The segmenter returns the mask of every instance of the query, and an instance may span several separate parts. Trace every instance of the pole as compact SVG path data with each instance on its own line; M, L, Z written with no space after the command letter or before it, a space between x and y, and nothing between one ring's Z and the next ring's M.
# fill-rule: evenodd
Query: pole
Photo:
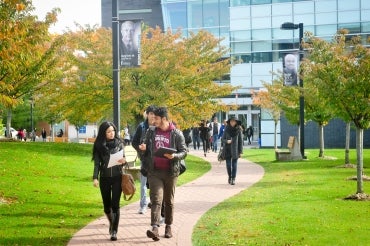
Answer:
M113 0L112 3L112 39L113 61L113 123L116 125L118 133L120 132L120 81L119 58L119 31L118 8L118 0Z
M34 129L33 118L33 108L34 104L32 96L30 100L31 103L30 104L31 121L31 133Z
M301 87L301 91L299 100L300 104L300 151L303 159L306 159L305 153L304 136L304 100L303 85L303 81L302 76L299 76L299 86ZM299 56L300 65L303 59L303 48L302 44L303 38L303 23L299 23L299 51L300 49Z

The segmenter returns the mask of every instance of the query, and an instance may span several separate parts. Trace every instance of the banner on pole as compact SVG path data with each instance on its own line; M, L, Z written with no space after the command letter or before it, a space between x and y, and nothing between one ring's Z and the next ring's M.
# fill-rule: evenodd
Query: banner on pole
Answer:
M141 20L121 20L120 23L120 40L119 44L120 60L120 68L129 67L137 67L141 65L140 47L141 33Z
M298 74L297 72L299 68L298 57L298 53L289 53L285 55L283 59L283 67L284 85L287 86L297 86L298 84Z

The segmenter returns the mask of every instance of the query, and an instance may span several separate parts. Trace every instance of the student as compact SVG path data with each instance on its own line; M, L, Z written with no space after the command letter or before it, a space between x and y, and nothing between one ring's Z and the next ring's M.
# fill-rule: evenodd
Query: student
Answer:
M243 140L242 131L240 125L242 123L233 116L227 121L227 125L225 128L224 133L221 140L223 144L225 153L226 166L227 170L228 178L228 183L235 186L235 180L237 172L237 166L238 160L241 156L243 152Z
M155 127L151 128L147 131L144 143L139 146L140 149L143 153L145 165L147 166L149 186L150 187L151 211L151 230L147 230L147 237L151 238L155 241L159 240L159 228L161 216L161 206L163 201L165 205L165 238L172 238L172 233L171 226L173 222L174 208L174 198L177 180L180 172L180 161L186 157L187 151L184 137L181 131L175 128L172 122L169 121L168 113L166 107L158 107L154 112L155 118L154 123ZM171 154L167 153L160 157L153 155L159 147L167 147L176 149L176 152Z
M120 200L122 192L121 184L122 178L122 165L127 164L123 151L122 159L119 159L117 164L108 168L108 164L110 159L110 155L124 150L124 145L121 139L119 138L116 126L110 122L102 122L99 128L98 134L94 143L93 147L92 160L94 161L93 184L96 187L100 187L101 194L105 213L109 221L109 231L112 241L116 241L120 216Z
M154 124L154 111L156 107L152 105L147 107L143 114L144 120L144 121L139 124L136 130L132 140L132 145L136 150L138 153L139 158L141 161L141 167L142 167L140 179L140 203L139 214L145 214L148 206L146 192L147 194L147 177L146 170L143 170L143 156L140 155L141 153L139 146L144 140L145 134L149 127L150 126Z

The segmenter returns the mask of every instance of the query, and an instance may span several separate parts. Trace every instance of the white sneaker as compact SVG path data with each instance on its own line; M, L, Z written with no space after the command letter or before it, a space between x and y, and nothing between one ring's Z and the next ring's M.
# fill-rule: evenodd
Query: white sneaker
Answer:
M140 214L145 214L147 209L146 208L145 206L144 208L140 208L138 212Z

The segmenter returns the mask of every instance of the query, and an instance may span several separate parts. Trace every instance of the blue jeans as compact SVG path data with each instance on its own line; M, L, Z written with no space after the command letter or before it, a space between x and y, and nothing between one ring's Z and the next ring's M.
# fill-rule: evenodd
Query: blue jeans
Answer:
M141 174L140 177L140 208L146 208L147 206L147 187L146 185L147 181L147 177L146 177Z
M235 179L237 171L237 165L238 159L236 159L226 158L226 166L229 179L230 178Z
M213 142L213 151L217 152L217 146L218 138L218 134L216 134L212 136L213 140L212 138Z
M194 150L198 149L199 151L200 145L200 137L198 134L197 136L193 136L193 144Z

